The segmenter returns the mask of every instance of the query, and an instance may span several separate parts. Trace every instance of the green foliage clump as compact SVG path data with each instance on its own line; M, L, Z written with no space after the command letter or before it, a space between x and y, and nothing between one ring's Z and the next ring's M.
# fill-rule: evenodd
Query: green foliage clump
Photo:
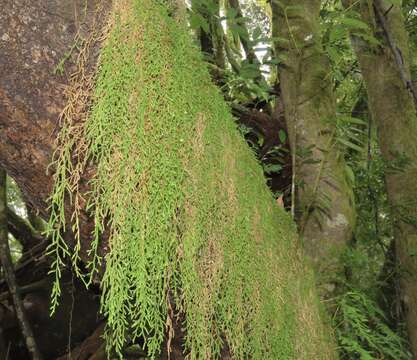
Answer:
M341 347L341 359L361 359L365 360L384 359L410 359L411 356L406 349L405 341L397 334L389 328L384 314L375 302L371 300L369 296L358 290L351 290L340 296L337 301L338 308L335 314L336 330L336 334Z
M89 267L92 275L105 260L101 308L107 319L107 342L120 355L128 339L144 339L148 356L155 358L159 353L165 337L173 332L172 323L177 315L184 319L181 325L185 330L185 350L190 359L217 359L226 350L236 359L308 359L318 353L325 354L330 352L317 311L310 272L301 267L292 220L275 203L264 182L261 169L237 130L221 95L211 83L209 75L186 30L169 15L164 6L150 0L119 0L114 3L111 28L101 52L90 113L80 131L72 132L64 122L63 133L66 137L56 162L58 171L52 201L51 233L54 239L49 251L57 255L53 270L59 282L60 268L69 255L77 265L77 246L72 254L64 242L61 234L71 226L74 233L79 233L77 210L70 224L66 223L63 204L66 198L74 199L72 182L75 167L71 157L79 143L87 150L81 169L88 161L95 164L95 174L90 182L87 209L95 221ZM104 235L109 251L104 260L98 256L97 248ZM59 295L59 285L54 286L55 305ZM296 344L304 338L305 342L301 347Z

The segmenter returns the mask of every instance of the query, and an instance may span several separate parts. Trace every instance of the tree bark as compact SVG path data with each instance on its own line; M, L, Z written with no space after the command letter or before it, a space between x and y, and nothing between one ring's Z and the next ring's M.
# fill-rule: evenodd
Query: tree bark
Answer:
M2 5L3 10L0 14L0 46L1 50L0 65L0 164L17 182L27 203L38 210L44 219L48 219L47 200L51 193L53 182L51 163L56 146L55 142L60 126L59 118L67 100L65 93L69 83L70 75L76 70L76 48L77 34L85 34L89 32L93 23L105 21L105 12L110 1L89 0L85 1L78 0L64 2L56 0L3 0ZM98 52L98 44L94 46L96 53L91 58L89 71L93 71ZM90 230L89 226L83 226L83 240L87 242ZM86 243L80 255L87 260L86 250L88 246ZM84 214L82 221L88 225L88 216ZM67 207L68 215L72 211Z
M276 53L286 59L279 66L279 78L293 159L293 202L295 217L298 223L306 251L316 265L324 293L332 292L344 272L340 257L351 237L354 224L354 211L352 199L352 190L345 179L345 164L342 151L338 148L336 138L336 107L332 89L331 71L329 61L323 52L320 39L319 18L320 1L293 1L272 2L273 16L273 34L276 39Z
M417 121L414 94L408 86L405 80L410 79L408 37L404 24L401 9L398 5L384 4L378 1L373 7L369 6L369 2L363 1L356 5L349 1L344 1L345 8L353 5L353 9L359 11L362 17L380 41L380 45L372 45L357 36L352 36L352 43L360 64L361 72L366 84L371 114L377 126L378 132L378 138L382 155L386 163L386 186L394 224L395 250L400 279L402 300L412 352L417 357L417 259L416 255L417 247L417 134ZM384 21L377 17L378 6ZM398 53L402 61L398 62Z

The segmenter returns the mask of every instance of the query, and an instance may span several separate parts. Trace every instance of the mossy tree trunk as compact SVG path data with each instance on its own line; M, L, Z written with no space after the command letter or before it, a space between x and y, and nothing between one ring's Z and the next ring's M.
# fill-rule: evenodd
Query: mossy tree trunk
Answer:
M359 12L362 18L380 41L380 45L372 45L357 36L352 36L352 41L366 85L372 118L377 127L379 143L382 155L386 163L386 170L385 174L388 198L391 208L391 213L394 223L395 249L402 294L401 300L404 306L407 327L413 354L417 357L417 194L417 122L416 111L412 92L406 85L405 77L410 76L408 39L400 6L389 3L362 1L358 4L346 0L344 5ZM397 49L401 54L402 64L398 63L387 36L387 30ZM382 10L382 24L375 11L378 7Z
M323 51L320 38L319 19L320 0L306 1L272 1L273 17L273 34L276 38L276 53L282 61L279 67L279 78L293 159L293 204L296 220L308 254L313 260L321 278L319 282L324 286L324 294L331 292L344 275L344 271L340 257L352 235L354 223L354 210L352 200L352 190L346 180L346 171L343 153L337 144L336 121L336 107L332 89L333 85L329 61Z

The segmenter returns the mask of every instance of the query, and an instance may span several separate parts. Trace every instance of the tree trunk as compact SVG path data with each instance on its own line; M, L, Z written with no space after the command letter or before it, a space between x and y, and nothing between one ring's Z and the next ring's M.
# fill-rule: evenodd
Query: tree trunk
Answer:
M417 216L417 120L413 94L405 78L410 77L408 39L400 6L390 4L383 5L379 2L374 2L372 7L366 0L355 6L351 2L345 1L345 7L353 6L353 9L359 11L362 17L380 41L380 45L372 45L357 36L352 36L352 42L359 61L362 74L366 84L371 115L377 126L379 143L383 157L386 163L386 186L394 224L395 248L402 292L402 299L411 347L413 354L417 356ZM380 7L382 18L378 18L374 10ZM398 50L402 60L398 63ZM391 47L394 40L395 49Z
M27 203L38 210L44 219L48 218L48 199L51 194L53 183L53 170L50 166L56 145L55 140L60 128L59 119L68 99L67 91L70 77L77 67L77 55L76 46L80 46L78 33L85 34L91 31L94 24L102 25L109 2L96 0L65 2L54 0L50 1L42 0L3 0L2 5L3 10L0 15L0 29L5 29L0 38L1 52L0 65L0 164L17 182ZM97 42L89 62L88 72L92 72L98 53L99 42ZM83 225L83 239L87 244L91 228ZM82 247L81 255L86 261L88 257L84 251L89 245ZM83 213L82 224L88 224L87 215ZM67 204L66 210L69 215L72 211Z
M272 1L273 17L273 32L276 39L276 52L283 60L279 67L279 80L284 103L285 113L293 159L293 207L307 254L312 258L318 271L324 294L329 294L340 280L344 272L340 257L352 235L352 229L354 225L354 211L352 199L352 190L346 180L343 153L337 145L336 122L336 108L332 90L332 81L329 61L323 52L320 38L319 19L320 1L286 1L276 2Z

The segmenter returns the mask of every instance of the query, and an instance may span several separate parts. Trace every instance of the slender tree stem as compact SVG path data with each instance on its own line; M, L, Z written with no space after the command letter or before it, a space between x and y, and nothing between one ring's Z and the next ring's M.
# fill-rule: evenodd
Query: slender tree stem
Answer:
M2 169L0 169L0 259L7 284L13 300L15 311L28 350L34 360L41 360L42 358L40 353L37 347L33 333L27 318L25 314L23 304L19 292L14 272L8 240L7 206L6 172Z

